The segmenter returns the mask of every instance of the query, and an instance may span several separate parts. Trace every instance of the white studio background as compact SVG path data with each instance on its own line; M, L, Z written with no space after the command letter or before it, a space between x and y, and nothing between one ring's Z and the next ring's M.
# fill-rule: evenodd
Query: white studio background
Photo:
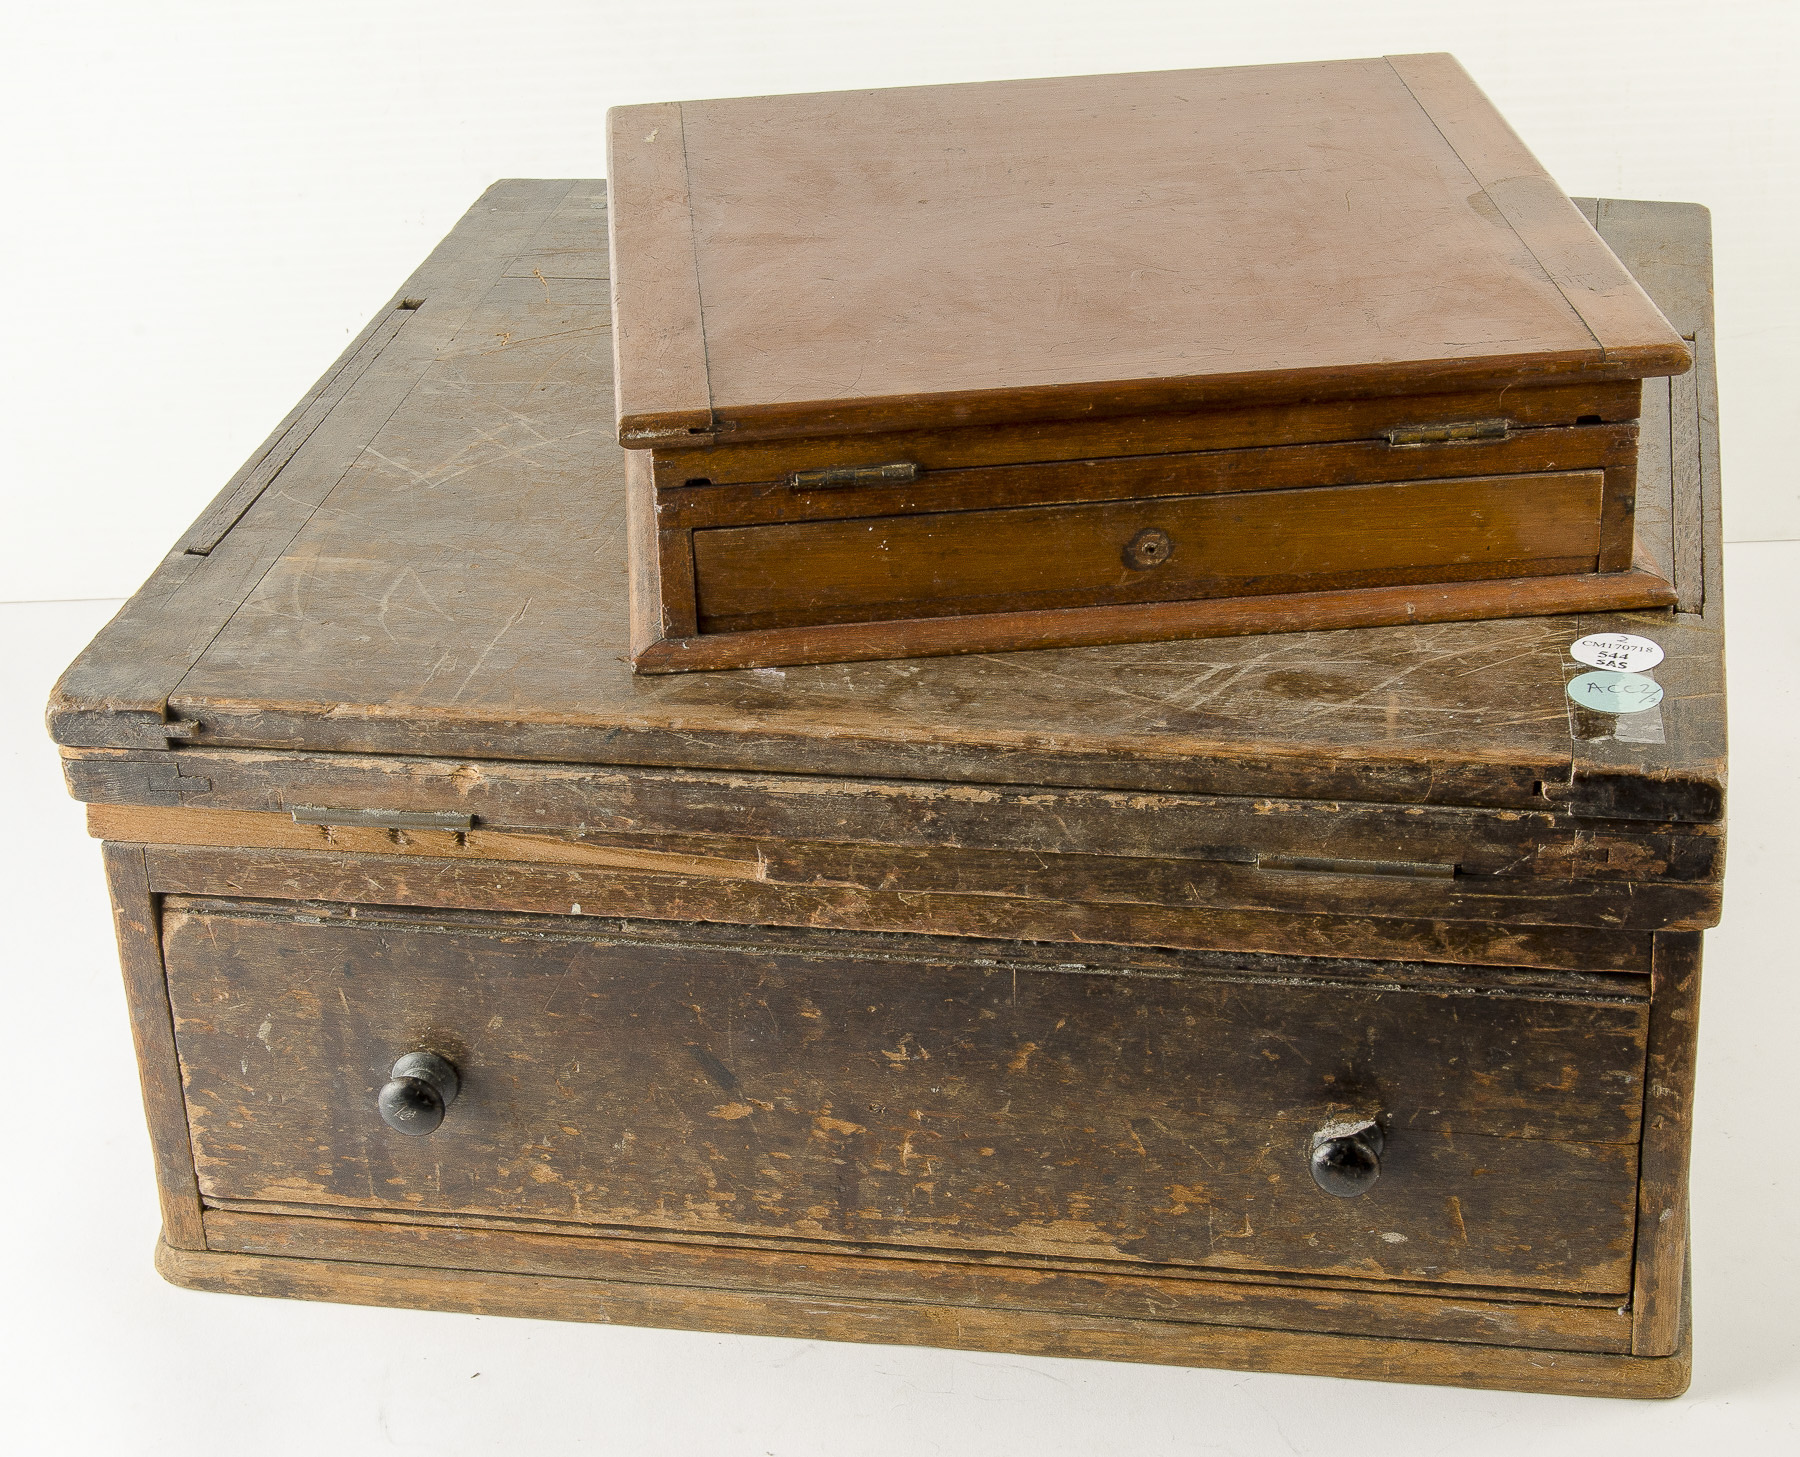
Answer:
M905 5L711 0L433 0L262 0L252 3L17 4L5 24L0 150L6 155L4 428L0 443L7 548L0 562L0 601L123 596L478 194L500 176L593 177L604 172L603 115L609 105L655 100L1329 58L1444 49L1457 55L1570 193L1706 202L1715 217L1728 540L1800 538L1800 491L1786 465L1797 420L1785 353L1800 329L1792 272L1800 95L1790 71L1800 40L1800 4L1782 0L1516 0L1504 7L1434 0L1185 0L909 0Z
M1800 867L1791 726L1800 712L1793 585L1800 565L1800 493L1785 458L1796 423L1785 341L1800 335L1793 275L1800 0L1514 0L1506 7L1411 0L1034 0L910 0L904 5L708 0L364 0L15 4L0 16L0 260L8 286L0 422L0 769L12 793L0 877L8 894L0 1055L12 1101L0 1237L0 1451L271 1454L633 1452L662 1457L1339 1453L1347 1457L1757 1454L1800 1450L1792 1170L1779 1130L1797 1005L1789 908ZM109 614L124 595L489 182L504 176L591 177L604 171L603 116L608 105L683 98L1436 51L1454 51L1569 192L1707 203L1715 213L1732 630L1735 800L1726 923L1712 934L1695 1161L1697 1381L1683 1402L1626 1403L507 1320L204 1296L165 1287L149 1268L156 1209L98 856L61 786L37 715L56 673Z

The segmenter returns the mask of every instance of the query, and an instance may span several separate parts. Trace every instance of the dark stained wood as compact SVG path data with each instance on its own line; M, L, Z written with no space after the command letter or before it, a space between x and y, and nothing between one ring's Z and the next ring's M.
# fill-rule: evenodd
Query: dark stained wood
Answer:
M413 320L424 299L403 296L386 316L378 316L314 388L264 446L213 501L185 535L177 549L192 555L208 555L280 474L307 439L332 413L409 320Z
M168 1280L192 1289L382 1305L794 1337L907 1344L1401 1381L1431 1381L1478 1388L1621 1397L1674 1397L1686 1390L1692 1365L1688 1349L1662 1360L1592 1353L1306 1333L1255 1331L1169 1322L984 1310L932 1304L872 1301L471 1271L426 1270L361 1263L180 1251L158 1244L157 1268Z
M478 766L424 757L329 755L186 749L172 752L78 751L64 761L72 796L93 805L178 807L289 813L301 805L331 804L349 811L467 812L484 832L556 834L652 850L672 837L737 838L733 856L768 855L770 841L910 849L928 848L1251 863L1266 855L1312 856L1351 861L1456 867L1461 877L1717 884L1722 874L1722 833L1717 825L1629 824L1577 819L1542 802L1529 810L1167 794L755 774L493 761ZM163 832L110 837L163 839Z
M1586 813L1611 814L1619 794L1587 794L1581 782L1598 767L1643 782L1636 814L1716 819L1720 801L1720 623L1709 618L1595 616L1234 639L647 680L629 672L620 452L592 417L593 397L611 389L605 285L517 276L459 287L487 294L450 351L407 362L415 387L377 430L367 424L355 470L319 460L336 487L252 591L219 580L219 610L234 613L169 702L169 716L199 722L198 741L261 748L695 767L924 780L1544 808L1547 794ZM141 668L193 624L153 586L97 643L51 704L53 730L64 744L164 748L164 713L134 687ZM1648 629L1684 668L1664 705L1666 744L1595 745L1570 739L1559 665L1569 642L1586 631ZM1616 240L1659 290L1678 276L1705 293L1705 229L1666 262L1651 241ZM211 558L184 557L182 570L212 581L239 535L285 508L287 487L259 498ZM592 226L595 184L562 185L567 200L520 245ZM322 425L283 472L284 481L328 444ZM400 336L422 328L451 282ZM503 210L489 226L530 227ZM510 267L510 242L487 255Z
M448 861L418 857L245 850L173 845L147 848L152 884L158 892L204 894L567 914L621 914L671 920L703 919L750 926L808 926L1066 943L1227 951L1239 949L1293 956L1401 958L1435 962L1647 974L1650 934L1572 927L1469 922L1120 903L1065 903L975 892L874 891L836 886L784 886L760 881L541 864Z
M778 1248L647 1239L548 1227L477 1227L460 1216L456 1225L350 1219L323 1209L301 1217L212 1209L206 1215L208 1248L223 1252L705 1287L771 1291L822 1298L883 1299L982 1308L1138 1318L1153 1308L1161 1321L1386 1336L1403 1327L1419 1338L1624 1354L1629 1350L1629 1317L1607 1303L1571 1304L1499 1290L1476 1294L1372 1289L1373 1281L1277 1284L1254 1277L1189 1272L1031 1266L996 1255L945 1261L893 1249L869 1248L850 1255L788 1241Z
M1633 1353L1645 1356L1668 1355L1680 1346L1686 1295L1689 1233L1687 1185L1693 1116L1702 949L1699 935L1667 933L1657 936L1652 968L1652 1002L1647 1064L1633 1300Z
M607 266L598 251L601 187L573 183L525 236L445 284L397 337L463 299L465 322L427 357L384 348L373 365L406 371L405 396L376 424L372 378L350 387L223 539L289 533L249 595L194 556L229 619L166 702L131 697L131 641L109 628L51 719L114 870L134 1012L163 994L156 917L252 929L202 947L216 999L202 1082L248 1086L286 1055L305 1065L207 1124L225 1172L272 1197L198 1196L184 1099L169 1021L141 1053L170 1231L163 1270L193 1286L412 1305L1615 1394L1672 1394L1686 1383L1685 1142L1698 933L1718 915L1724 779L1716 457L1704 211L1647 204L1594 204L1590 213L1695 345L1697 389L1639 437L1641 523L1675 571L1675 512L1699 521L1697 609L646 679L629 674L621 455L593 404L610 386ZM1415 1225L1329 1231L1322 1254L1279 1219L1306 1192L1286 1143L1275 1187L1250 1177L1257 1119L1287 1131L1321 1106L1322 1044L1347 1028L1359 1059L1424 1109L1394 1136L1426 1179L1472 1179L1490 1205L1427 1203ZM453 1160L357 1206L356 1163L387 1131L360 1100L387 1072L373 1045L405 1031L457 1032L475 1011L480 1076L427 1147L500 1087L548 1133L490 1140L485 1213L445 1194L474 1170ZM1666 647L1659 738L1599 737L1563 707L1568 643L1594 630L1644 632ZM689 1212L715 1192L771 1191L754 1155L814 1146L866 1183L899 1240L784 1224L775 1206ZM613 1064L662 1067L701 1130L630 1158L592 1139L588 1047L619 1048ZM923 1130L977 1133L1023 1079L993 1159L1044 1152L947 1235L918 1216L969 1192L940 1147L933 1191L912 1190ZM1172 1182L1188 1147L1224 1154L1213 1244L1247 1269L1181 1262L1202 1207L1127 1228L1150 1156ZM861 1129L753 1147L780 1079L922 1094L896 1119L813 1110ZM321 1113L301 1085L373 1120L333 1175L315 1147L262 1134ZM796 988L836 1021L799 1057L752 1046ZM616 1164L682 1196L663 1223L605 1224ZM295 536L282 495L360 433L353 461ZM1332 451L1371 400L1283 411ZM1160 1097L1178 1103L1140 1143L1086 1115ZM686 1047L677 981L710 1021L697 1041L749 1096L736 1099ZM1143 417L1090 424L1114 463L1156 430ZM1700 492L1677 504L1670 444L1697 430ZM533 1164L604 1186L580 1216ZM1629 431L1636 383L1621 381L1592 435ZM1070 1191L1094 1196L1060 1228L1016 1228ZM746 469L783 442L687 451ZM1339 1219L1407 1190L1399 1162ZM267 1187L284 1164L340 1195ZM408 816L461 816L456 829L381 828ZM962 1034L967 1047L898 1037L925 1025ZM1516 1232L1532 1219L1570 1235L1560 1247ZM1042 423L1018 427L1013 442L1073 438ZM501 215L532 191L490 194Z
M150 893L143 849L126 845L106 845L103 851L143 1097L155 1165L165 1241L183 1249L205 1249L200 1202L163 964L158 905Z
M1660 930L1704 927L1716 923L1721 894L1717 884L1560 881L1553 887L1523 876L1477 877L1454 874L1454 866L1272 855L1247 863L934 847L907 850L767 839L657 838L655 846L639 835L551 836L478 829L468 831L296 824L287 814L95 806L89 809L89 833L110 840L186 845L429 857L464 861L557 864L802 887L857 888L878 893L989 895L1061 903L1225 908L1345 916Z
M1085 603L1160 602L1495 578L1571 576L1597 571L1602 473L1588 471L1204 496L1163 496L1153 500L928 513L701 530L692 535L702 633L1081 606ZM1123 560L1130 542L1148 528L1163 531L1175 545L1159 565L1139 569Z
M465 910L436 906L305 899L297 910L293 899L234 898L228 888L200 885L205 894L187 895L165 888L173 905L260 916L294 913L308 925L340 920L357 924L374 912L383 923L469 928L473 934L512 933L691 946L717 946L736 953L751 944L763 951L789 953L815 959L841 957L950 966L981 964L1063 972L1085 970L1130 976L1208 976L1284 980L1300 978L1338 985L1433 992L1466 990L1473 974L1487 987L1528 995L1569 996L1627 1003L1649 1001L1649 974L1607 970L1545 969L1326 956L1306 957L1242 949L1216 951L1090 944L1073 953L1066 944L953 936L767 925L750 928L723 922L688 922L579 913Z
M1680 601L1671 616L1613 619L1614 628L1593 617L1571 620L1584 632L1619 630L1645 633L1665 647L1666 660L1653 671L1666 693L1648 728L1632 727L1633 739L1619 738L1617 721L1600 724L1576 737L1573 780L1568 789L1546 788L1550 797L1585 812L1614 818L1653 817L1674 793L1689 798L1697 811L1710 796L1723 814L1726 734L1722 648L1723 600L1719 546L1721 540L1709 216L1702 206L1604 201L1595 204L1602 233L1641 273L1678 329L1693 340L1698 363L1689 387L1676 382L1665 436L1644 452L1640 467L1654 499L1671 501L1673 535L1669 544Z
M165 952L203 1196L503 1215L611 1226L764 1235L1272 1271L1293 1270L1605 1293L1628 1286L1645 1008L1626 1002L1328 988L1294 981L1132 978L987 966L799 958L762 951L503 935L371 920L314 924L185 905L164 914ZM1335 1200L1314 1187L1305 1167L1313 1130L1372 1101L1391 1123L1380 1182L1357 1200ZM394 1058L424 1046L456 1064L463 1089L441 1129L410 1140L379 1126L372 1100Z
M327 495L361 462L372 434L410 393L422 367L455 338L494 277L569 196L573 184L562 182L497 182L401 288L397 301L424 300L372 358L365 353L394 317L385 309L241 473L204 512L183 543L209 548L203 555L179 545L61 679L55 694L74 703L93 701L117 722L104 739L161 748L169 695L275 561L288 551ZM285 449L288 432L307 427L304 440L281 461L281 491L256 490L243 501L261 462ZM83 722L78 714L61 729L65 742L81 742ZM216 534L226 515L236 522L221 540ZM340 395L335 385L352 370L356 377ZM323 417L314 422L312 411L329 402Z

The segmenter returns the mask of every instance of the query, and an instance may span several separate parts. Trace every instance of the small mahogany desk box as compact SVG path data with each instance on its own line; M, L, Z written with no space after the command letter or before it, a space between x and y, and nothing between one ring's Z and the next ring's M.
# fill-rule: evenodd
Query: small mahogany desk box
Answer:
M1642 380L1689 369L1685 343L1451 56L1425 56L635 106L610 113L611 243L619 442L628 449L634 570L633 661L640 672L801 663L1669 605L1672 586L1634 552L1634 476Z

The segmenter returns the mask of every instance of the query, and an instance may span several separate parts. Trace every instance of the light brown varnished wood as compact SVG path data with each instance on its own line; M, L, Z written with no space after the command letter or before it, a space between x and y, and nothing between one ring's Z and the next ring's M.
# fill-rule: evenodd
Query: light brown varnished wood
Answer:
M808 1338L908 1344L1383 1380L1428 1381L1479 1388L1618 1397L1674 1397L1686 1391L1692 1367L1688 1348L1663 1359L1447 1342L1251 1330L1156 1321L980 1310L922 1302L887 1302L715 1289L178 1250L159 1242L156 1267L169 1281L198 1290L547 1318Z
M674 168L666 108L618 108L611 116L618 235L635 228L644 253L695 263L706 338L705 383L673 403L636 389L629 352L621 355L620 426L628 444L652 445L705 409L736 437L1100 415L1136 408L1386 393L1474 378L1632 377L1686 368L1686 348L1460 68L1446 56L1351 61L680 103L686 208L638 205L637 182Z
M792 627L757 628L658 642L639 651L633 661L640 672L654 673L727 668L791 666L1114 643L1126 644L1296 632L1301 623L1311 630L1460 621L1476 615L1523 616L1542 612L1607 611L1673 603L1673 588L1647 570L1573 576L1558 575L1409 586L1366 587L1249 597L992 612L969 618L919 618Z
M1312 504L1342 536L1381 550L1383 568L1322 567L1305 548L1317 530L1280 522L1299 559L1277 565L1254 520L1214 508L1188 527L1189 549L1151 576L1121 576L1113 534L1078 511L1046 512L1027 541L998 511L1021 486L988 479L1000 460L1042 501L1066 491L1072 464L1100 497L1133 497L1104 459L1135 434L1139 450L1231 436L1275 455L1334 427L1372 444L1381 418L1422 424L1497 383L1491 424L1513 434L1526 478L1555 468L1532 455L1559 431L1517 427L1506 401L1509 386L1566 430L1605 430L1615 386L1688 368L1690 350L1452 58L1422 57L689 103L616 110L609 132L622 173L612 248L648 281L618 281L617 390L621 442L652 454L657 538L633 585L659 601L664 633L640 610L631 655L639 671L661 673L1412 621L1372 589L1389 584L1621 575L1604 602L1573 580L1531 595L1465 590L1436 598L1435 618L1665 606L1674 598L1648 557L1635 563L1633 465L1608 469L1604 496L1579 507L1595 549L1567 550L1576 525L1526 490L1502 511L1475 480L1451 495L1481 541L1445 548L1442 495L1322 492ZM926 469L936 507L890 502L921 517L836 526L832 500L775 487L727 504L765 518L768 534L687 535L675 518L715 510L705 497L729 481L783 482L792 472L856 462ZM1282 613L1091 611L1123 601L1179 601L1287 593ZM692 362L674 408L664 345L679 335ZM892 630L767 636L767 630L867 622L906 624ZM1235 548L1236 574L1192 553L1196 534ZM994 614L1052 608L1087 616L1066 623L995 619ZM1559 544L1524 554L1518 526L1532 517ZM1265 490L1301 466L1254 464ZM1442 451L1444 475L1478 457ZM1212 165L1187 164L1197 137Z
M928 469L912 483L802 490L783 479L735 485L714 482L690 485L680 476L656 486L658 520L664 528L725 526L962 510L978 502L985 508L1109 500L1142 500L1200 494L1251 492L1445 478L1476 478L1636 466L1638 442L1634 424L1517 430L1505 438L1395 447L1382 440L1351 440L1268 449L1212 449L1159 454L1127 452L1028 465L1001 463ZM904 442L889 444L885 459L913 460ZM1620 482L1629 494L1633 474L1627 470ZM627 455L628 472L644 452ZM713 451L702 464L711 469Z
M692 535L701 633L718 633L902 618L945 617L1079 606L1320 592L1400 584L1582 575L1597 571L1602 474L1582 472L1353 486L900 515L700 530ZM1128 546L1145 530L1161 531L1173 545L1168 558L1149 568L1127 564Z
M1147 455L1243 450L1275 437L1291 445L1361 442L1370 448L1390 428L1505 417L1515 429L1511 439L1473 443L1483 456L1541 449L1552 442L1530 438L1558 427L1566 442L1589 438L1584 431L1568 431L1583 415L1628 430L1639 414L1640 386L1635 380L1607 384L1496 388L1489 391L1301 402L1248 409L1223 409L898 432L866 432L821 438L739 442L722 435L715 444L691 449L631 452L657 459L656 486L665 492L704 480L710 487L776 482L793 470L912 461L928 472ZM1286 457L1264 456L1271 466ZM1453 456L1466 447L1447 447Z

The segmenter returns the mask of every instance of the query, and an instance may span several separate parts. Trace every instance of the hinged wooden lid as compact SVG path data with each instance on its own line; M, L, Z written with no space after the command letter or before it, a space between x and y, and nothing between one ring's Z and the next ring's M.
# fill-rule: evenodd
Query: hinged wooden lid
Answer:
M1440 55L676 103L613 109L608 133L620 441L638 447L1093 415L1531 381L1680 374L1691 362L1682 340L1452 57Z

